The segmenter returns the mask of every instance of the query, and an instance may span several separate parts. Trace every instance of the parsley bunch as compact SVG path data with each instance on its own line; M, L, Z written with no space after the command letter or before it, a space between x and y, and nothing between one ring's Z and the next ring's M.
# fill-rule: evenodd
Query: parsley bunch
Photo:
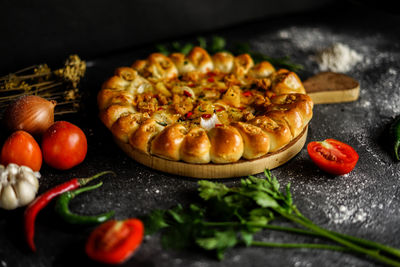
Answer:
M241 180L240 187L228 187L221 183L204 180L198 182L200 202L192 204L185 208L180 205L168 210L155 210L144 219L147 234L152 234L159 231L162 233L161 240L164 247L177 249L192 248L200 248L207 251L215 251L217 258L222 260L226 250L239 245L265 247L324 249L362 254L392 266L400 266L400 250L367 240L335 232L319 227L301 213L293 202L289 183L282 192L278 180L266 169L265 174L266 179L262 179L252 176ZM254 240L254 234L264 229L286 232L316 237L333 241L334 245L319 243L279 243L258 241ZM285 227L270 223L277 217L282 217L295 224L297 227Z

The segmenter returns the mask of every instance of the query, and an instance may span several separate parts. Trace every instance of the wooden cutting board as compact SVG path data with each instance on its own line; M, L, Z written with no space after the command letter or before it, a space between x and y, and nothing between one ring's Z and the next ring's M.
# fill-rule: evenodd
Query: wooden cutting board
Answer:
M140 163L153 169L176 175L198 178L225 178L240 177L255 174L262 172L266 169L272 169L281 166L299 153L303 147L307 137L308 127L307 125L300 135L283 148L275 152L253 160L239 160L238 162L226 164L192 164L180 161L172 161L143 153L134 149L128 144L115 139L118 146L130 157ZM307 92L311 97L315 104L346 102L357 100L359 94L359 83L352 78L343 74L328 72L324 72L307 79L304 83Z
M345 102L349 102L357 100L359 96L360 88L359 82L352 78L344 74L331 72L323 72L311 77L303 82L305 88L307 93L312 99L315 104L340 103Z

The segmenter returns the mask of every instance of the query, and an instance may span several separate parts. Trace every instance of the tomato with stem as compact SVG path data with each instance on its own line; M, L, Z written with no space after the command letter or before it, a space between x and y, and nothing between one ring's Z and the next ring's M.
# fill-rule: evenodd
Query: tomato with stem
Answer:
M323 141L318 141L310 142L307 146L307 150L310 157L317 166L324 171L336 175L341 175L346 174L353 170L359 158L358 153L349 145L334 139L327 139Z
M111 220L106 222L95 228L89 237L86 246L86 254L92 259L99 262L110 264L119 264L126 261L134 253L141 243L144 235L144 228L143 224L140 220L131 218L123 221Z
M41 167L42 163L42 153L40 148L38 144L34 138L27 131L20 130L13 133L8 137L3 146L1 152L1 157L0 161L2 165L7 165L10 163L14 163L21 166L22 165L30 167L34 171L39 171Z

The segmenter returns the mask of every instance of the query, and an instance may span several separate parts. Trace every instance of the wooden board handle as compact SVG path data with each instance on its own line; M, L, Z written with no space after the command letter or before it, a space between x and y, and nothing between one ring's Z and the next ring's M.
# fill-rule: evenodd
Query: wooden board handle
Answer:
M323 72L311 77L303 82L305 88L307 93L312 99L315 105L316 104L339 103L344 102L349 102L357 100L359 96L360 91L360 87L359 82L352 78L344 74L331 72Z

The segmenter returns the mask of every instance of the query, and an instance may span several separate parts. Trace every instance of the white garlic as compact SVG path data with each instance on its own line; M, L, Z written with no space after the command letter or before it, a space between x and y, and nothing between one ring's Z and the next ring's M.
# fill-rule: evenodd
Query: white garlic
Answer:
M38 191L39 185L38 179L41 175L37 172L33 172L29 167L25 166L19 166L15 164L11 163L6 166L0 165L0 208L9 210L26 205L33 201Z
M201 117L200 124L200 126L204 129L208 131L215 127L216 124L221 124L217 117L215 113L209 119L205 119Z

